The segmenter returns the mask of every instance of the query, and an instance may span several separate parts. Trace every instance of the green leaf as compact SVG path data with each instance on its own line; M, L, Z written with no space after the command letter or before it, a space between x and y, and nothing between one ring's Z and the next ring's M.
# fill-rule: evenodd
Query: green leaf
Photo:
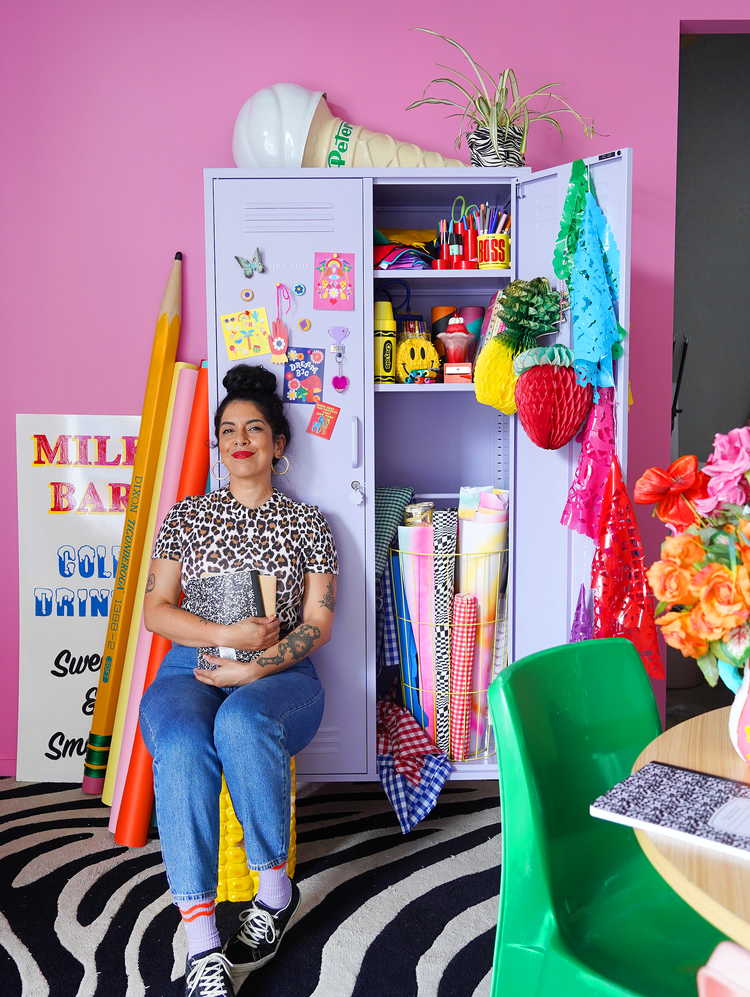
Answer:
M710 686L716 687L719 677L719 672L716 657L709 651L707 654L697 659L697 663L707 681Z
M665 601L660 601L655 608L655 616L658 616L665 612L669 604Z

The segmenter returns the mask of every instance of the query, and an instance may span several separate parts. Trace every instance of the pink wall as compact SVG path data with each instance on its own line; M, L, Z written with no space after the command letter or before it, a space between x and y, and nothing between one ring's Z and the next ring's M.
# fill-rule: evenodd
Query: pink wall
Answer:
M589 142L568 122L564 147L544 125L531 133L528 162L536 169L625 145L635 149L633 230L631 484L647 465L668 463L679 30L681 18L696 32L701 19L736 19L728 30L743 30L747 0L633 0L628 4L593 4L584 0L531 0L515 7L485 0L446 1L392 0L320 8L303 0L215 0L65 0L4 0L0 58L3 110L0 266L5 375L0 404L2 425L1 544L0 774L14 772L17 682L17 549L14 415L19 412L78 413L139 413L156 313L175 250L184 251L185 304L180 359L197 360L206 352L202 167L232 166L231 133L238 108L256 89L284 79L327 92L331 101L346 118L450 154L455 125L435 107L404 111L437 72L434 63L452 61L443 42L408 30L419 24L459 38L481 64L513 66L529 89L557 79L565 83L564 96L609 135ZM642 516L652 555L662 533Z

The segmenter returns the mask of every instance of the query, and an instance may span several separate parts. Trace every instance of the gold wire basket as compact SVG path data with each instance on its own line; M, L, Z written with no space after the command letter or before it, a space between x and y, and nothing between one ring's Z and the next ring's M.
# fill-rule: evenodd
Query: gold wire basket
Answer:
M452 761L481 761L496 754L487 698L488 686L508 661L507 602L506 598L508 548L477 553L436 554L420 553L391 548L389 558L398 643L403 701L436 746Z

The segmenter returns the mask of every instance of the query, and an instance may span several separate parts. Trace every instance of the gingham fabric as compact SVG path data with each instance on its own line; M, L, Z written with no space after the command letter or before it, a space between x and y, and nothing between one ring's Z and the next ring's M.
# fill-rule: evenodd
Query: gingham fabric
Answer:
M403 832L407 833L435 806L440 791L451 769L448 758L437 749L411 714L395 702L397 683L393 684L386 697L377 701L377 765L383 788L396 813Z
M474 596L460 593L453 598L453 619L451 637L450 683L450 757L454 760L465 760L469 744L471 690L471 676L475 647L477 620L477 602Z
M454 573L458 526L458 509L447 509L433 511L433 537L435 604L434 662L435 678L436 742L441 751L448 752L450 745L449 695L450 689L450 617L454 583Z
M396 814L403 833L407 833L433 809L436 804L441 789L450 771L451 766L444 754L426 756L421 772L419 783L416 787L396 771L393 755L378 755L377 762L378 772L385 792Z
M376 579L380 579L384 571L387 561L389 548L397 531L397 527L403 523L405 506L412 502L414 492L413 488L385 486L375 488L375 561Z
M395 605L392 588L391 570L384 570L382 578L383 605L381 646L382 652L382 663L384 668L400 667L399 645Z

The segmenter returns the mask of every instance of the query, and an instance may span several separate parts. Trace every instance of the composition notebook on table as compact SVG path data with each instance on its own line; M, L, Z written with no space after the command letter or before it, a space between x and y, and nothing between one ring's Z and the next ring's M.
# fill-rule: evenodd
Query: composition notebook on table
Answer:
M657 762L651 762L593 802L589 810L593 816L641 829L656 832L725 853L750 859L750 784Z

